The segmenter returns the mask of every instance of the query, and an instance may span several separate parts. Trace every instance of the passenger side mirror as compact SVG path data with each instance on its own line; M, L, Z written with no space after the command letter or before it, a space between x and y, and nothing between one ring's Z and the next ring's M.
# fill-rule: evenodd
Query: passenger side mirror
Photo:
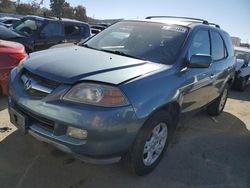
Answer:
M210 55L200 54L194 54L196 55L192 55L188 64L188 67L193 68L207 68L211 65L212 61L212 57Z

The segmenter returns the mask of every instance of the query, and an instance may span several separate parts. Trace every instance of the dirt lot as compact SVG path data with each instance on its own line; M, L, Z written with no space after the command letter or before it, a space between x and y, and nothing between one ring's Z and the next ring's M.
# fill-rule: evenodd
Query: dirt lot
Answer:
M132 175L125 169L123 164L118 164L106 166L100 166L87 164L73 158L69 155L61 152L46 144L40 142L28 135L22 135L14 126L9 123L7 109L7 98L0 98L0 128L2 128L0 134L0 188L6 188L19 187L26 188L71 188L90 187L92 188L103 187L107 188L112 187L165 187L191 187L200 188L221 187L250 188L250 85L245 93L232 92L226 106L225 111L221 116L214 118L207 116L205 112L198 113L194 118L178 128L174 139L160 165L154 172L145 177L137 177Z

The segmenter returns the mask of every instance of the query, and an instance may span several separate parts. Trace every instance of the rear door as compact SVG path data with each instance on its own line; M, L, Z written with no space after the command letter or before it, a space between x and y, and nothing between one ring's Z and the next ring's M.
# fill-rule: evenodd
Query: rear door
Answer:
M185 71L186 79L186 86L183 98L182 111L184 113L186 113L194 111L202 107L208 103L208 97L210 94L210 90L212 86L211 78L210 77L213 71L210 66L209 68L187 68L186 73ZM209 30L207 29L201 29L194 33L192 40L191 38L191 41L190 46L188 52L188 59L190 59L192 55L198 54L211 55L211 48Z
M61 22L48 22L41 30L39 34L37 39L35 41L35 50L43 50L47 49L52 46L64 42L64 36L63 27Z

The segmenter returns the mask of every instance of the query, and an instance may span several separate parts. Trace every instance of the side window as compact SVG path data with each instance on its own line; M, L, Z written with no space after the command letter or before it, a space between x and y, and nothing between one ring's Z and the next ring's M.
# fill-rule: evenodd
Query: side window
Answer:
M12 20L7 20L2 23L8 24L12 24Z
M214 61L223 59L223 58L227 56L227 52L222 38L219 33L218 33L214 31L211 32L212 49L212 57Z
M79 26L75 25L65 25L64 29L65 31L65 36L80 36L81 34L81 28Z
M191 55L199 54L203 54L210 55L210 42L209 35L208 31L204 30L199 30L201 31L198 31L195 35L191 44L191 46L189 50L189 57L193 56Z
M55 23L51 22L49 23L43 28L41 32L41 36L46 37L50 37L63 36L63 34L62 25L59 23Z

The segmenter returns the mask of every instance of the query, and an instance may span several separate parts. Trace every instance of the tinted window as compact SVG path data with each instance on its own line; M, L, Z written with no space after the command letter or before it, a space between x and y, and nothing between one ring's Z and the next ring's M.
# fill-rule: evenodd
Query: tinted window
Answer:
M7 20L2 23L8 24L12 24L12 20Z
M192 55L199 54L203 54L210 55L210 42L209 35L208 31L202 30L201 30L197 32L194 37L192 41L191 46L189 50L189 56L191 57Z
M213 60L218 60L222 59L227 56L226 51L223 40L219 33L212 31L211 33L212 41L211 39L212 43L212 56Z
M188 29L184 27L180 26L169 25L158 23L141 22L131 21L124 21L115 24L107 28L91 39L85 43L90 47L115 53L119 53L119 55L127 55L148 60L151 61L164 64L173 64L174 60L182 45L185 39L186 35Z
M81 30L79 26L75 25L67 25L64 27L65 33L65 35L68 36L77 36L81 35Z
M55 23L51 22L49 23L43 28L41 32L41 36L46 37L52 37L59 36L63 36L63 34L62 25L59 23Z
M33 19L25 18L17 22L13 25L13 29L17 32L22 33L22 34L30 36L31 35L37 31L41 26L42 25L42 21L37 20Z

